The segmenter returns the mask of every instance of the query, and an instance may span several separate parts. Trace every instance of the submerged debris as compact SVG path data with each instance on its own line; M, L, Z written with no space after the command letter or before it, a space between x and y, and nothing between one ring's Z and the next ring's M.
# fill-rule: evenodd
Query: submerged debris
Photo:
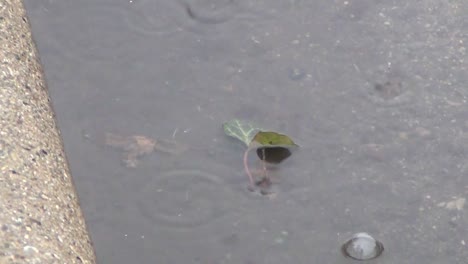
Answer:
M444 207L447 209L452 210L456 210L460 211L463 210L466 199L464 198L457 198L453 200L446 202L442 202L438 204L436 204L440 207Z
M129 168L135 168L138 164L141 157L152 153L156 151L160 151L165 153L174 154L179 154L187 150L187 146L172 140L158 140L150 138L145 136L139 135L127 136L123 136L111 133L106 133L104 139L104 144L115 148L121 150L123 153L122 163Z

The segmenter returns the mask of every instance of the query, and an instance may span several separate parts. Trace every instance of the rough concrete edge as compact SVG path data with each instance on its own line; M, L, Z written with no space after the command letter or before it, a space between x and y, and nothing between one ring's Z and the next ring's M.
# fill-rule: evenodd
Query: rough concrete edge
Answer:
M50 102L42 70L31 34L30 27L22 0L0 0L0 153L0 263L95 263L95 254L88 234L65 156L61 139Z

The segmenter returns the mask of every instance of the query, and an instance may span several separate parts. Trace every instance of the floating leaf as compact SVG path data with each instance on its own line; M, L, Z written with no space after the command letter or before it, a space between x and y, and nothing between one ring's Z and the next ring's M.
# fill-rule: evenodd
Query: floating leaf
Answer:
M269 132L259 131L254 137L251 143L254 144L260 144L260 146L264 146L265 147L269 146L273 147L280 146L287 146L294 147L298 146L293 142L293 140L287 136L286 135L274 132Z
M269 131L265 132L261 131L256 134L251 143L251 147L257 147L256 152L259 158L264 161L270 163L274 163L276 164L281 162L287 158L292 154L291 150L299 146L290 138L283 134L278 133Z
M279 163L292 155L291 149L298 147L293 141L292 139L285 135L279 133L268 131L263 131L247 122L236 119L230 121L223 124L225 134L240 140L248 147L244 154L243 160L244 164L244 168L249 178L250 184L249 190L254 190L254 186L262 186L260 187L270 186L271 182L267 174L265 163ZM248 162L248 152L255 149L258 156L263 162L263 167L264 177L256 185L255 183L252 174L249 169Z
M233 137L241 141L247 146L251 143L256 134L260 131L260 129L255 127L251 124L247 122L238 119L234 119L230 121L223 124L223 128L226 135Z

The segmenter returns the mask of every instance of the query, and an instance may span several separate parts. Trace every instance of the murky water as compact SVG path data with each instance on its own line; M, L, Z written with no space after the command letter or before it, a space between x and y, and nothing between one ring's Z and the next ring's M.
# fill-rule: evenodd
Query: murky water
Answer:
M468 25L465 18L468 8L466 1L338 1L160 0L81 0L25 0L64 139L74 178L100 263L350 263L340 252L341 245L354 233L364 231L376 235L386 248L384 254L371 263L463 263L468 257L467 213L464 202L468 192L468 169L467 74L466 49ZM264 196L246 190L248 182L242 166L243 147L223 134L220 124L233 118L243 118L291 136L302 148L272 173L274 195ZM189 147L177 155L151 148L139 157L134 169L124 166L119 150L106 145L102 137L107 133L143 139L176 141ZM251 165L260 167L252 155Z

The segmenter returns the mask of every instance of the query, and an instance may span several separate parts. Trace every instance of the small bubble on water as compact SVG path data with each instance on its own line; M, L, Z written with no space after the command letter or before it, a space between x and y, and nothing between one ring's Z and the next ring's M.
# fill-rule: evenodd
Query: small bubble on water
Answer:
M23 251L27 256L31 256L39 252L39 251L36 247L28 245L24 247L23 246Z
M343 254L347 257L357 260L368 260L376 258L381 255L384 249L383 244L375 239L367 233L355 233L348 241L343 244L342 249Z
M306 75L306 71L304 69L300 68L289 68L288 71L288 76L290 80L295 81L299 81L303 79Z

